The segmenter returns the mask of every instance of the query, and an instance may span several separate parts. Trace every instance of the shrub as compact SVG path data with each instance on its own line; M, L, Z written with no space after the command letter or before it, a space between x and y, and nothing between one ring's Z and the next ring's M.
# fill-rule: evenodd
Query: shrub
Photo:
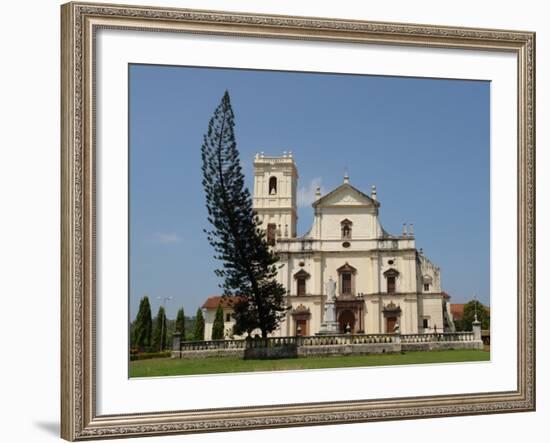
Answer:
M143 360L158 358L167 358L171 356L171 351L165 351L161 352L148 352L131 354L130 357L130 361Z

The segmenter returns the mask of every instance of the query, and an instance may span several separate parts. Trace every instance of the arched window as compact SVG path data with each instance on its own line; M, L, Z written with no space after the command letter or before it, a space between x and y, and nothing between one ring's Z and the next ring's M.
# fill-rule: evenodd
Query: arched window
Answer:
M267 241L268 245L273 246L275 245L276 237L277 226L273 223L269 223L267 226Z
M273 176L269 178L269 194L272 195L276 195L277 193L277 178Z
M422 279L423 279L423 289L425 292L429 292L430 291L433 280L431 276L427 275L424 275Z
M346 219L342 221L341 222L341 229L342 239L345 240L350 240L352 237L352 223L350 220Z

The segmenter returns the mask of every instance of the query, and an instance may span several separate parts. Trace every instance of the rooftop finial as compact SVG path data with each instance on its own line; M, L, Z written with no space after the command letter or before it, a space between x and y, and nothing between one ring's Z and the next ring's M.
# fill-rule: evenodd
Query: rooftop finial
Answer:
M321 189L322 188L318 187L317 186L315 194L316 198L322 197L321 196Z
M371 197L374 201L375 200L377 199L377 195L376 186L374 185L372 185L371 190Z
M345 168L344 179L344 183L349 183L349 177L347 168Z

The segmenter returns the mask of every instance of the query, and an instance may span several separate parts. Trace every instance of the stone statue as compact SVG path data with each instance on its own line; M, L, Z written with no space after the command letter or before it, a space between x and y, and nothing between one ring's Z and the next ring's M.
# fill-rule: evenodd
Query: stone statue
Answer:
M320 335L337 334L339 325L336 321L336 309L335 305L336 295L336 283L331 276L326 284L325 283L326 299L324 305L325 314L324 317L324 322L321 324Z
M345 332L346 334L350 334L351 332L351 326L349 322L347 322L345 328Z
M327 295L327 302L333 302L336 297L336 283L331 276L325 286L326 291Z

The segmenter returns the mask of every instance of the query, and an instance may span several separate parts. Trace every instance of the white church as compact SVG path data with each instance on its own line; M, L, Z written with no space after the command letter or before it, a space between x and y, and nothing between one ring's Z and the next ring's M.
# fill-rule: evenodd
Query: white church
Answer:
M278 274L279 281L286 287L289 309L285 320L272 336L316 335L326 329L327 306L330 302L336 333L366 334L399 332L403 334L453 330L449 296L441 290L440 269L417 249L412 225L403 225L402 235L392 235L385 231L378 218L380 206L374 185L369 195L354 187L346 173L342 185L323 196L318 188L313 204L314 218L310 231L297 238L297 204L298 170L292 154L286 154L280 157L269 157L262 154L256 154L254 162L254 180L253 205L267 233L268 241L279 255L282 266ZM209 297L202 307L205 317L205 340L210 339L216 309L219 302L223 305L226 332L232 328L231 307L221 296Z

